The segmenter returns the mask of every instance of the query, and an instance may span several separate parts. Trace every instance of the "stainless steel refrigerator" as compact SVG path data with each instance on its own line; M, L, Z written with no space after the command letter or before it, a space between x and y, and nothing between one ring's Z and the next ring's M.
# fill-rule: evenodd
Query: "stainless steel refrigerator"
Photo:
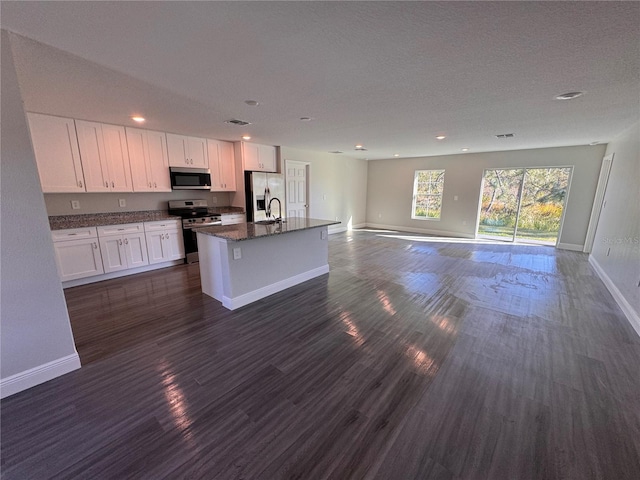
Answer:
M280 174L256 172L245 171L245 190L247 221L253 222L267 219L265 211L271 198L277 198L281 202L282 217L285 218L285 185L284 176ZM279 216L279 211L278 202L274 200L271 204L271 210L272 216Z

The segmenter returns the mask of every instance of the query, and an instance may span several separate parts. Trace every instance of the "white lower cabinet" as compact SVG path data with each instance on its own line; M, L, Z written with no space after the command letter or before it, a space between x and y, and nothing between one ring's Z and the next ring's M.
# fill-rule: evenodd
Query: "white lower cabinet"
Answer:
M144 227L147 246L149 257L149 263L152 264L181 259L185 256L184 244L181 224L180 220L169 220L165 221L145 222Z
M55 257L59 275L60 281L69 281L97 275L104 273L100 248L98 242L96 227L89 228L59 230L52 232L52 236L54 244Z
M104 273L108 273L148 265L149 263L143 225L142 223L118 225L98 227L98 234L100 246L102 254Z

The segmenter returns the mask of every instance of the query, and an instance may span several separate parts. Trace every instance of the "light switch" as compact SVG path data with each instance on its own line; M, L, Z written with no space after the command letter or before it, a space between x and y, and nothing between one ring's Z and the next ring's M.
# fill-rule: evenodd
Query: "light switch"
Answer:
M122 207L126 207L126 200L124 199L119 199L119 206Z
M80 209L80 204L78 200L73 200L72 199L71 204L72 209Z

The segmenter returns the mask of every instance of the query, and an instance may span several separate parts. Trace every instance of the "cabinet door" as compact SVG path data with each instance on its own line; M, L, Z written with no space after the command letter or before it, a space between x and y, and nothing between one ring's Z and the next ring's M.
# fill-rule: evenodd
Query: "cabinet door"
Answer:
M142 232L138 234L130 234L123 237L123 245L128 268L133 268L143 266L149 264L145 236Z
M176 260L185 258L184 240L182 230L174 229L176 230L168 230L164 233L164 237L166 256L166 261L172 260Z
M146 240L148 253L149 264L153 264L160 263L166 261L167 252L165 252L164 237L164 231L154 231L145 233Z
M241 150L243 166L244 170L255 171L261 171L262 169L260 164L259 153L259 147L257 144L253 144L245 142L241 142Z
M172 192L171 187L169 171L169 166L166 141L166 136L164 132L147 131L147 142L148 162L150 169L150 178L153 185L153 190L161 192Z
M99 238L100 249L101 249L104 272L108 273L127 269L127 260L125 254L123 236L111 236Z
M147 132L144 130L126 127L126 134L131 170L133 191L138 192L144 192L153 191L153 185L150 166L148 161L149 155L147 144Z
M188 144L187 137L168 133L166 135L168 155L169 166L180 167L188 166Z
M74 121L71 119L46 115L29 113L28 118L34 151L43 193L85 192L84 179Z
M222 182L220 160L221 162L220 153L220 142L216 140L207 139L207 149L209 164L209 168L211 172L212 182L211 191L220 191L223 189Z
M267 145L258 145L259 157L259 162L263 171L270 172L276 172L276 152L275 147Z
M62 281L74 280L104 273L100 251L96 238L91 239L85 239L55 242L54 246L56 262L60 279Z
M99 123L75 120L81 161L84 174L87 192L106 192L111 190L108 177L108 171L107 162L102 133L102 125Z
M233 144L229 142L219 141L219 165L221 181L221 190L226 191L236 191L235 157L234 152Z
M132 192L131 170L124 127L114 125L102 124L103 139L105 150L108 169L108 180L111 191L116 192Z
M208 160L206 139L202 138L193 137L189 137L188 140L189 166L193 167L202 168L208 168L209 164Z

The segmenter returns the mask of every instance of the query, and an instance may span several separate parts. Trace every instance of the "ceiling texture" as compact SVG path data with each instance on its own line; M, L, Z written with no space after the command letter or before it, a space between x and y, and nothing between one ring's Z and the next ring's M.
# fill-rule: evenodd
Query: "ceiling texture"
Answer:
M147 127L237 141L246 132L257 142L325 152L339 151L350 157L371 159L460 154L463 148L478 152L605 143L638 120L640 113L640 2L323 2L319 1L209 2L17 2L1 1L1 27L26 38L19 60L25 80L25 105L37 105L37 94L55 96L47 87L61 81L64 72L37 55L32 39L102 73L103 78L121 79L109 88L108 103L120 111L108 118L114 123L130 124L129 116L137 112L148 118ZM136 82L163 94L117 94ZM578 99L559 101L553 97L571 91L585 92ZM102 120L99 103L84 102L96 111L93 120ZM252 123L242 128L224 121L238 118ZM513 138L497 139L496 134L514 133ZM77 66L69 69L78 78L83 77ZM245 100L256 100L259 106L246 105ZM368 150L354 151L356 143Z

